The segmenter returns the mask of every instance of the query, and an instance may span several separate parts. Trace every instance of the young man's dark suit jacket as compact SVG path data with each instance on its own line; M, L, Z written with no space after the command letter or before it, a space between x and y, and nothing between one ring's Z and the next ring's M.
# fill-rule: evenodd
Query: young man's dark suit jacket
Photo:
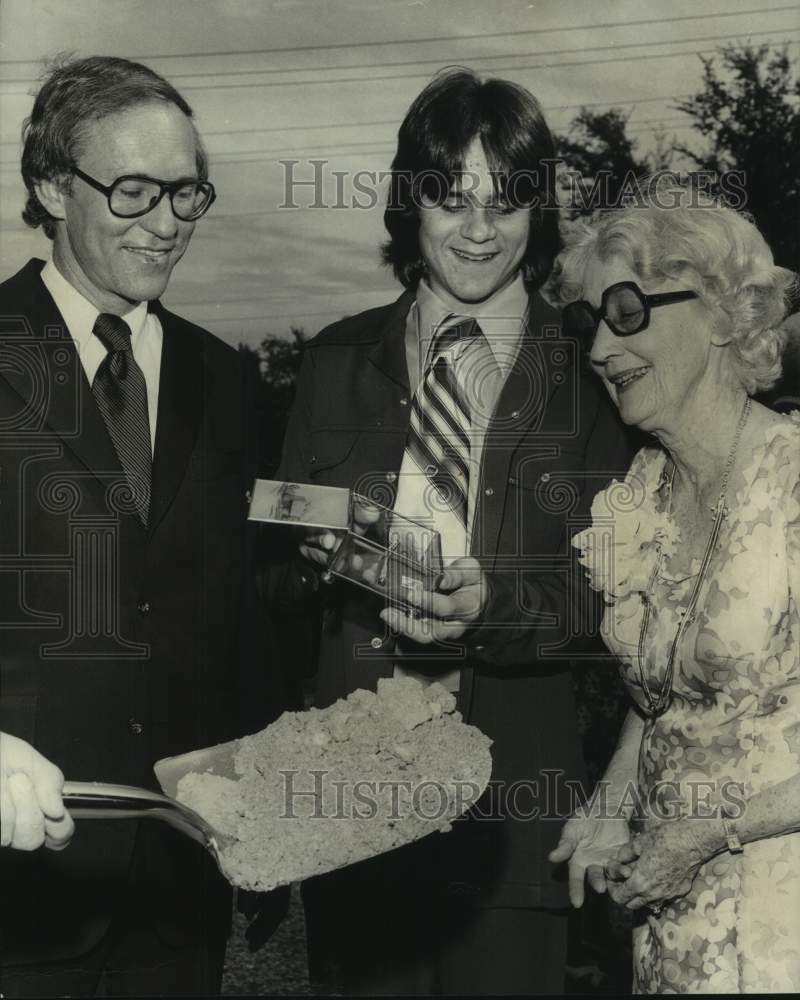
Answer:
M67 779L121 783L156 788L152 767L157 759L226 740L264 723L275 707L263 681L263 637L253 619L245 537L246 495L255 472L255 455L247 440L254 427L240 355L207 332L152 303L164 331L150 518L146 531L126 502L121 467L65 325L40 277L42 262L33 260L0 287L0 602L2 622L1 728L28 741L62 769ZM188 934L208 934L224 941L230 901L228 888L194 845L159 822L81 821L73 841L63 852L3 850L0 862L4 962L8 965L68 960L99 944L119 904L121 884L133 876L143 913L149 910L162 938L178 947ZM241 718L243 704L253 706L252 718Z
M519 357L505 385L485 445L471 551L494 576L484 624L465 635L459 707L465 718L493 738L493 780L506 783L538 781L537 793L519 792L518 810L560 811L562 820L570 802L563 782L582 773L568 652L547 652L544 647L562 642L565 616L578 616L578 631L585 631L588 600L583 571L570 560L569 534L586 525L592 498L613 475L622 476L629 465L629 446L610 400L598 379L584 368L573 343L562 339L559 314L534 293ZM278 477L292 481L351 487L386 504L402 462L411 402L405 352L405 325L413 294L407 292L393 305L371 310L330 326L307 345ZM463 823L438 841L442 857L433 866L444 875L445 890L488 907L554 907L568 905L563 873L555 874L545 857L558 841L561 821L553 820ZM391 676L394 647L377 615L384 603L357 586L339 582L325 587L307 564L282 577L281 587L287 607L317 589L325 603L320 654L315 680L316 704L325 705L359 687L374 689L379 676ZM548 769L562 771L557 803L546 789ZM545 627L554 614L563 625Z

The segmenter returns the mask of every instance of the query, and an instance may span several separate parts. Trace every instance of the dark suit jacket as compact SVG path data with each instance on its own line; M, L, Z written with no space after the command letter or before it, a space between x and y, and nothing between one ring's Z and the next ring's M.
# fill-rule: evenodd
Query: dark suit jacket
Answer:
M159 758L226 740L265 723L270 707L260 678L243 673L242 662L262 672L262 638L242 611L253 608L246 564L246 495L254 474L255 451L246 438L253 425L240 355L207 332L152 303L164 330L150 522L146 531L126 503L123 473L65 325L40 277L42 261L32 261L0 287L0 485L1 728L29 741L73 780L93 780L156 787L151 766ZM5 961L36 961L82 954L100 938L115 907L115 883L127 879L138 823L84 821L67 851L1 852L0 873ZM197 876L194 860L182 875L185 842L151 865L151 889L160 895L156 919L170 920L170 907L203 906L202 880L187 894L184 882ZM241 706L253 705L256 714L243 723Z
M571 805L566 780L582 777L570 668L587 649L586 636L597 624L587 612L592 606L581 571L570 552L568 536L586 525L592 498L614 474L622 476L629 465L629 446L607 395L591 372L584 372L573 343L562 338L559 316L539 295L533 295L520 355L504 387L485 445L471 551L490 573L491 597L481 625L472 631L432 669L462 666L460 708L466 719L493 738L493 780L499 784L481 807L520 814L502 821L461 823L441 843L452 891L466 891L487 905L546 906L565 904L565 886L546 860ZM350 487L387 503L401 464L410 412L410 396L404 345L405 321L414 295L407 293L394 303L333 324L307 345L278 476L287 480ZM374 689L379 676L391 676L395 644L376 615L383 603L354 585L340 582L318 588L325 607L316 685L317 703L323 706L359 687ZM307 565L281 577L278 589L287 603L311 598L318 581ZM552 818L524 819L533 809ZM527 782L517 794L514 808L512 785ZM429 657L429 649L411 651Z

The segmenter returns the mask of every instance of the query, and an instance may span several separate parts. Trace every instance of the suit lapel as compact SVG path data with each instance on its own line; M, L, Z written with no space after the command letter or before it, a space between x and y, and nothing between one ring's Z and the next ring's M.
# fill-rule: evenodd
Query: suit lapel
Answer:
M151 509L147 533L152 534L171 504L183 479L199 430L207 381L213 376L204 363L198 341L156 302L151 305L162 326L163 342L159 386L158 408L153 475Z
M110 474L116 476L122 474L119 460L92 393L74 344L61 315L40 276L41 262L32 261L26 269L24 293L19 302L20 315L3 317L5 362L0 373L21 398L26 415L20 428L23 434L35 436L46 425L96 478L107 481Z
M564 381L563 363L568 358L564 349L559 352L548 349L554 340L560 339L560 324L539 294L531 296L518 357L506 381L498 403L495 421L504 420L512 438L515 432L520 438L534 429L542 429L547 419L548 404L553 394Z
M540 435L543 449L552 450L555 446L550 435L560 433L564 407L557 405L556 392L565 393L569 384L569 353L560 337L561 328L557 315L537 293L531 296L518 356L502 390L484 447L481 468L482 485L478 491L471 543L472 555L482 554L481 562L491 570L497 551L502 522L482 516L483 482L508 484L520 447L533 436Z
M413 292L407 291L395 303L382 330L378 334L374 344L367 349L367 359L380 372L394 383L406 389L409 389L409 381L405 342L406 320L415 297Z

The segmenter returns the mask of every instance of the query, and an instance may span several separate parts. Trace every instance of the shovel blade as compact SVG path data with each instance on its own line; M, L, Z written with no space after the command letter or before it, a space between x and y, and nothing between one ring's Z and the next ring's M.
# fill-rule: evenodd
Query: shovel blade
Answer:
M234 764L235 754L239 745L238 739L229 742L171 757L163 758L154 764L154 773L163 793L173 799L177 799L178 783L183 776L190 773L209 773L234 779L238 779Z

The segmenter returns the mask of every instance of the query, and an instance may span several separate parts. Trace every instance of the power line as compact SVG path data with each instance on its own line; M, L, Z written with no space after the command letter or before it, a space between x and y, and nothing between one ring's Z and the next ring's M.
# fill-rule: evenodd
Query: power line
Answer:
M263 128L252 128L210 131L203 131L203 139L223 135L272 133L286 131L326 129L366 128L392 126L399 127L399 120L395 119L369 122L359 121L281 126L271 126ZM551 106L543 106L542 110L547 113L607 105L613 107L664 102L692 97L691 93L659 95L647 98L616 97L594 102L581 102ZM20 146L20 139L0 141L0 146Z
M395 119L369 122L357 121L302 125L276 126L203 132L203 137L208 138L223 135L271 133L285 131L328 129L367 128L392 126L399 127L399 119ZM688 93L663 95L647 98L639 98L621 97L600 101L551 106L542 106L545 113L605 105L612 107L634 104L643 104L684 99L693 96Z
M226 305L240 305L244 302L252 302L260 304L266 300L251 298L245 299L238 297L233 299L184 302L169 302L169 308L175 309L213 308ZM384 291L379 289L372 291L362 291L345 290L337 292L325 292L325 298L331 298L357 296L361 298L372 295L377 296L385 295ZM237 320L251 318L255 320L264 318L262 316L239 316L228 318ZM327 315L332 309L317 313L305 314L306 315Z
M306 154L320 152L329 154L363 150L366 147L378 149L387 146L394 148L395 140L391 138L382 141L374 139L358 142L339 143L308 146L308 145L255 150L230 151L230 153L212 154L213 163L232 162L229 157L248 156L288 156L293 153ZM664 122L658 119L648 119L629 122L629 128L645 125L657 125ZM679 118L673 117L670 121L681 122L686 120L685 115ZM554 131L559 132L564 126L558 128L553 127Z
M354 127L378 127L393 126L397 128L399 124L397 118L390 120L367 122L349 122L329 123L306 125L273 126L262 128L258 128L223 130L209 132L203 131L203 138L222 135L269 133L287 131L326 129L344 129Z
M353 83L372 83L411 79L428 79L429 73L415 73L387 74L365 77L347 77L332 79L317 79L309 78L298 80L221 84L208 83L183 85L181 91L209 90L220 91L225 90L301 86L328 86ZM614 63L625 63L686 56L708 54L714 49L698 50L689 49L683 52L659 53L598 59L492 67L492 72L515 72L548 69L560 69ZM703 39L721 41L734 38L741 38L744 33L748 38L774 35L775 28L758 32L740 32ZM797 41L781 40L772 44L797 44ZM795 29L785 29L787 33L799 32L800 28ZM683 44L694 44L694 40L686 39Z
M621 27L625 28L651 24L664 24L709 19L776 13L786 11L796 12L796 3L772 7L754 8L740 11L727 11L672 17L594 23L504 32L465 34L380 41L368 41L251 49L241 49L183 53L142 54L129 57L139 60L222 57L244 55L272 55L284 53L331 51L376 47L428 44L457 41L479 40L549 34L576 31L610 29ZM0 60L0 65L31 64L39 61L34 59Z
M664 95L648 98L634 98L594 101L592 102L581 102L576 104L553 106L542 108L546 112L568 110L577 108L602 106L619 107L631 104L644 104L683 99L694 95L688 93L687 94L669 95Z
M211 158L214 163L232 162L232 158L256 156L266 158L284 156L291 159L294 153L305 155L310 154L316 159L315 153L320 153L328 155L332 153L366 152L370 149L387 147L394 148L394 139L381 140L375 138L362 142L339 144L329 144L309 146L282 147L275 149L270 149L231 151L231 153L212 154Z
M471 55L467 58L470 63L504 59L525 59L531 56L544 57L589 52L618 51L622 50L713 41L721 41L742 36L743 31L719 35L711 35L680 39L670 39L551 50L547 51L516 53L500 53L488 55ZM361 63L313 67L315 72L322 72L346 70L361 70L430 65L445 65L458 63L459 56L451 58L442 57L388 62ZM300 72L307 72L310 67L292 68L269 67L260 69L242 69L223 71L215 71L211 74L215 79L258 74L270 74ZM800 30L795 28L774 27L768 30L756 32L745 32L750 36L758 36L784 30L788 32ZM196 77L204 75L201 71L191 73L170 74L170 80Z
M299 321L314 317L330 316L338 314L338 310L331 309L322 311L307 312L297 311L291 314L250 316L225 317L209 316L205 318L207 323L260 322L266 324L279 320ZM172 309L182 309L193 308L190 306L174 305L169 302L168 307ZM384 298L387 292L383 292ZM364 307L358 307L359 311Z
M365 149L358 149L340 150L332 148L319 147L320 152L311 159L322 160L335 156L345 156L349 155L358 156L380 155L387 156L395 150L395 144L387 142L383 145L375 145ZM242 156L235 156L227 159L223 158L212 157L212 166L245 163L265 163L278 162L278 158L298 159L288 153L271 153L267 155L263 152L252 153L252 157ZM304 151L297 150L298 154Z
M390 120L372 121L357 121L295 125L208 131L203 131L203 139L220 136L276 133L286 131L312 131L323 129L374 128L389 126L399 127L399 120L395 118ZM606 105L610 107L620 107L633 104L645 104L684 99L693 96L687 93L663 95L647 98L637 98L621 97L600 101L553 106L543 106L543 111L547 113L577 109L583 107L593 107ZM20 148L22 140L18 139L0 141L0 146L13 146Z
M268 149L245 150L211 155L212 166L273 162L281 158L294 159L296 153L304 158L323 159L334 156L355 155L386 155L395 149L394 138L381 141L373 139L360 142L297 146ZM629 121L626 127L627 131L639 131L646 127L656 128L682 122L689 126L685 116L665 120L653 118L639 121ZM632 103L649 103L662 100L676 100L685 95L677 95L673 97L654 98ZM0 168L18 167L18 160L0 160ZM569 124L553 129L558 133L566 134ZM596 105L609 106L609 111L613 106L603 102L592 102Z

